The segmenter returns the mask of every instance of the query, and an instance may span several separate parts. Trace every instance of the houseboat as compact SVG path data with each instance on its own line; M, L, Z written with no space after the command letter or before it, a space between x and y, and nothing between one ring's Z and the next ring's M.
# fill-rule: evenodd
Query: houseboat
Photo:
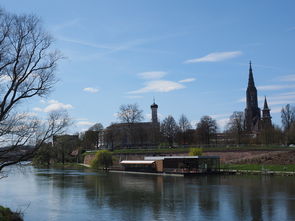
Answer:
M220 160L219 156L156 156L154 157L145 157L144 160L125 160L120 162L120 163L125 171L161 173L186 174L200 174L215 173L219 172L220 168Z

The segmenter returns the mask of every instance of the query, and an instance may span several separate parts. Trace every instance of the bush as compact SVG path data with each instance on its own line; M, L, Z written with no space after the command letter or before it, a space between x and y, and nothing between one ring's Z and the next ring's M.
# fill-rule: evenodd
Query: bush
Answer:
M0 206L0 220L3 221L23 221L23 220L20 213L16 213L12 212L9 208L7 208Z
M95 158L93 159L91 163L91 167L94 169L103 169L107 170L109 167L113 165L112 153L110 151L106 150L100 150L95 154Z
M203 152L203 149L201 148L190 148L189 155L190 156L201 156Z

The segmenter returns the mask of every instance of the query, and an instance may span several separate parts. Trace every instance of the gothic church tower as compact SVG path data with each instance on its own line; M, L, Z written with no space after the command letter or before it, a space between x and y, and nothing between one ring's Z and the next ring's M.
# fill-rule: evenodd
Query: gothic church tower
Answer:
M158 123L158 119L157 114L158 105L156 104L155 103L155 99L152 105L151 104L152 116L152 123Z
M272 127L272 123L271 119L270 110L268 106L266 96L264 102L264 107L262 111L262 119L261 124L262 122L262 128L267 129L265 128L270 128Z
M261 112L259 106L258 108L257 90L255 86L252 69L251 62L250 60L249 74L248 85L246 93L246 100L245 119L245 127L248 132L256 133L259 131L260 127Z

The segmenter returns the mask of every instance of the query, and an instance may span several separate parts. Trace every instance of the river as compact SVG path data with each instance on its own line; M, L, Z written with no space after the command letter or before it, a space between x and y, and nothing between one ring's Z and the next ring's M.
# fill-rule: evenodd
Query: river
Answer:
M224 220L228 221L245 220L295 220L295 177L269 176L239 176L235 175L223 176L171 177L144 175L104 173L97 173L87 169L76 170L64 169L39 169L29 166L21 168L10 167L8 178L0 179L0 205L23 211L25 221L61 221L128 220L145 220L149 221L154 220Z

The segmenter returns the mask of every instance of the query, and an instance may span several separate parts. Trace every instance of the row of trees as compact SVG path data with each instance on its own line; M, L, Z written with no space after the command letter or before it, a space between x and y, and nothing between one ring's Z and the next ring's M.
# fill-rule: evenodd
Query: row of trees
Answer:
M171 115L167 117L161 122L159 130L158 139L159 143L166 143L171 146L174 144L182 145L201 144L205 144L207 145L219 143L228 144L276 144L286 144L295 143L295 108L288 104L281 109L282 128L275 125L262 126L258 134L252 134L246 131L244 113L242 112L235 112L230 116L229 121L223 132L219 131L217 123L211 116L205 116L201 117L200 121L196 124L194 129L187 117L182 114L177 122ZM143 119L142 112L136 104L130 104L128 105L122 105L118 114L118 118L121 123L127 124L130 129L130 133L140 133L138 126L133 132L131 128ZM114 136L120 136L117 134L111 134Z
M295 143L295 107L288 104L282 108L281 113L281 118L282 126L281 128L276 125L270 125L267 127L262 126L260 131L256 137L250 136L248 131L245 130L245 121L243 112L234 112L230 117L229 122L224 132L225 132L233 143L240 144L254 143L261 144L283 144L287 145Z

